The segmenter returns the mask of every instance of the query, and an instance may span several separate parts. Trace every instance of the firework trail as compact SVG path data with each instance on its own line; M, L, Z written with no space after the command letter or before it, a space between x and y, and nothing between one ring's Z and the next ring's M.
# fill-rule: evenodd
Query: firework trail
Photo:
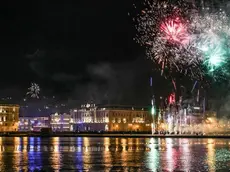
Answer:
M40 90L40 89L39 85L35 83L31 83L31 85L28 89L28 93L27 91L26 95L29 95L33 98L39 98Z
M175 90L176 91L177 90L176 85L176 81L175 83L174 79L172 79L172 83Z
M192 88L191 93L192 93L196 86L197 85L197 81L196 80Z

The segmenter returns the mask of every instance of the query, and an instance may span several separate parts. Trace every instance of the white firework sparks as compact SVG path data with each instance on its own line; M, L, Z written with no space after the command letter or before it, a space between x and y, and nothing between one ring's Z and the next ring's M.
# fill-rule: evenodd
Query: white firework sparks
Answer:
M157 64L161 70L161 74L170 75L175 71L196 79L203 79L203 77L211 71L217 72L216 75L221 75L221 73L226 73L226 67L222 64L226 64L230 57L230 41L230 33L229 16L222 10L215 12L210 12L209 9L204 9L198 13L197 10L190 6L186 1L182 0L177 1L173 4L168 1L152 0L146 0L144 4L145 6L140 15L137 16L135 20L137 22L136 26L138 33L135 40L141 45L146 47L146 55Z
M142 10L142 14L136 18L137 23L136 27L138 32L137 38L137 42L146 47L146 52L147 56L159 65L161 69L161 74L165 73L165 69L168 69L170 74L173 70L179 72L186 74L195 75L201 73L201 71L193 71L193 68L195 68L199 62L197 51L194 51L192 32L192 30L190 27L191 13L193 13L189 5L185 1L181 0L177 1L174 5L168 2L156 1L150 1L145 2L146 9ZM187 68L184 67L187 66Z
M33 98L39 98L40 90L40 89L39 85L35 83L31 83L31 85L28 89L28 92L26 94L31 96Z
M197 34L195 39L194 40L195 44L194 46L197 50L202 58L202 62L205 67L206 67L207 71L208 74L212 74L213 79L214 78L221 78L228 73L226 69L226 65L229 61L230 55L229 48L230 50L229 38L230 40L230 31L229 18L226 13L222 10L218 10L220 11L214 13L210 13L207 9L202 12L204 13L199 16L196 16L191 24ZM214 72L215 70L215 74L214 76Z

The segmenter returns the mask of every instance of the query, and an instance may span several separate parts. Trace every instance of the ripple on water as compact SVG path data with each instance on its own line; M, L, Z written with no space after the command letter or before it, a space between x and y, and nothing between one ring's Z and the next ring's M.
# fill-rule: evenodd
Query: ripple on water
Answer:
M88 138L58 138L9 138L0 138L0 167L1 171L9 171L10 168L13 171L37 171L41 170L46 171L57 171L61 170L68 171L139 171L209 171L223 170L222 171L230 169L230 159L229 140L227 139L218 140L214 139L200 139L158 138Z

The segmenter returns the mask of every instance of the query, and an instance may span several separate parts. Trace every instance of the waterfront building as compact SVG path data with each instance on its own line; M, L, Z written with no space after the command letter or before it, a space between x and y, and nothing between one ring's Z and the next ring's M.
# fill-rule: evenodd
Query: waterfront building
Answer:
M73 117L74 129L76 131L130 131L151 131L152 116L151 115L149 111L143 108L128 107L122 106L95 106L95 104L85 104L87 105L82 105L81 108L77 109L71 110L71 116Z
M49 128L50 126L50 121L49 117L35 117L31 119L32 129L32 131L41 131L42 128Z
M49 128L50 126L50 122L49 117L20 117L19 131L41 131L42 128Z
M33 130L32 127L31 121L31 117L19 117L19 131L32 131Z
M59 131L57 132L68 131L73 131L73 128L71 115L67 114L66 113L62 114L55 113L55 114L50 115L50 125L53 131Z
M16 131L18 130L19 116L19 105L9 104L1 104L0 107L0 132L2 131L6 132L7 131Z
M94 105L96 104L88 104L84 105L80 105L82 106L78 109L71 110L70 112L73 119L74 127L73 127L75 131L108 131L108 126L107 124L109 120L108 113L107 111L98 111L96 106Z

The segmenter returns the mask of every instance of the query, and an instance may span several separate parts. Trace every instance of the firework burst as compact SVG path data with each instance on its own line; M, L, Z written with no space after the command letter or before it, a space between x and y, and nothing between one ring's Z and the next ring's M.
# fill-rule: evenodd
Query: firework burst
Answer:
M185 46L189 43L190 37L188 33L186 25L181 22L179 18L174 18L176 19L168 19L161 23L163 24L160 25L160 29L162 33L162 39L165 39L172 44L176 44L180 45Z
M35 83L31 83L31 85L28 89L28 92L26 94L31 96L33 98L39 98L40 89L39 85Z
M181 73L185 75L199 80L208 75L214 78L222 78L228 74L228 67L230 63L230 44L228 40L230 40L230 33L229 18L224 11L220 10L217 12L211 12L205 9L198 13L197 10L192 7L186 2L182 0L177 1L174 3L170 3L167 1L148 0L144 2L145 7L140 14L135 18L138 34L136 37L137 42L146 48L146 54L151 59L159 66L162 75L167 76L175 72Z
M194 19L192 25L195 26L196 33L198 33L195 42L195 46L197 49L202 59L203 64L207 70L207 73L215 78L215 77L219 78L221 76L227 75L228 73L227 67L230 61L230 50L229 52L230 47L229 43L230 35L229 19L224 11L219 11L215 13L210 13L206 11L204 15L198 16Z
M184 73L193 77L202 73L201 71L197 72L193 72L193 68L195 68L199 62L197 51L194 51L194 47L191 42L193 42L192 31L190 27L190 17L191 9L189 5L183 0L179 0L174 4L169 3L165 1L145 1L145 8L140 15L138 15L136 19L137 23L136 28L137 28L138 34L136 38L137 42L146 47L147 56L155 62L160 66L161 74L167 75L175 71L179 72ZM183 67L187 65L187 68Z

